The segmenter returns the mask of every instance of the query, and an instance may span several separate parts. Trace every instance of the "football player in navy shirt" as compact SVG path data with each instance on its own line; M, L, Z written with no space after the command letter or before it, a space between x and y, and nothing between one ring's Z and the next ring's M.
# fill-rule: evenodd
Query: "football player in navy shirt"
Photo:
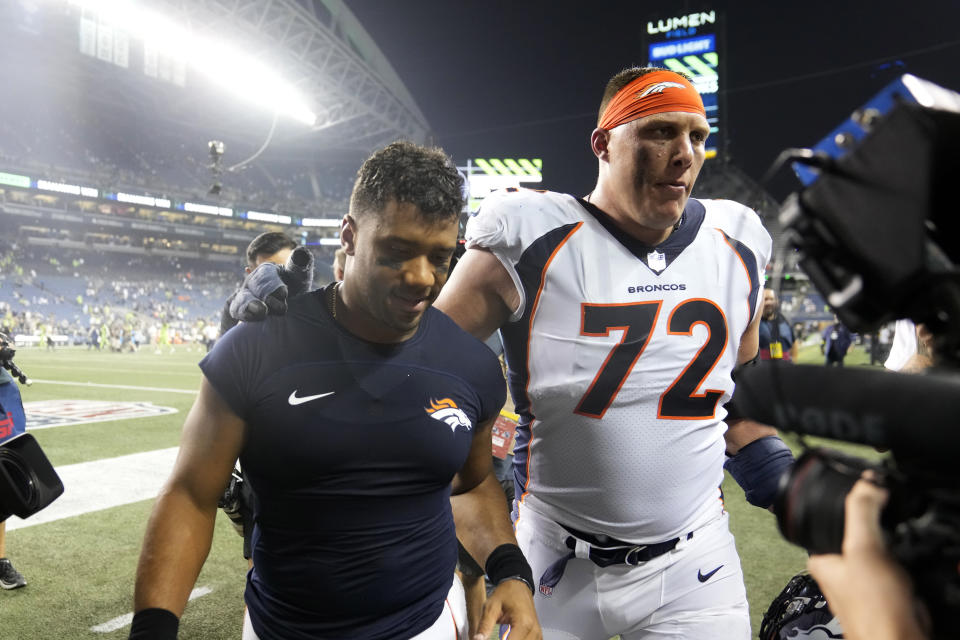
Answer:
M450 495L458 495L457 510L486 515L483 526L464 527L459 533L497 587L486 605L477 636L487 638L497 622L512 625L511 639L541 638L533 607L531 570L516 545L500 486L491 470L491 426L506 398L502 374L493 352L430 306L444 283L457 238L462 180L442 152L397 142L372 155L361 167L340 233L347 258L345 280L291 300L287 314L258 323L242 323L225 335L200 365L204 374L198 398L185 422L177 463L150 517L137 573L132 638L174 638L190 592L210 548L217 505L238 456L257 501L253 539L254 566L247 577L244 639L307 638L451 638L464 629L464 606L452 606L459 584L453 580L457 549Z

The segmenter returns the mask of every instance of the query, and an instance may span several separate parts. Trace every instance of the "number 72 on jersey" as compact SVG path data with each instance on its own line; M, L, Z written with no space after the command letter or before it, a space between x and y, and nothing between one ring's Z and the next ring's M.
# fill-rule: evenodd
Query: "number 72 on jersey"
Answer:
M610 330L623 330L622 338L610 352L574 411L588 417L601 418L609 407L646 348L660 314L662 300L617 304L581 304L581 335L602 337L609 336ZM671 312L667 322L667 335L691 336L695 325L700 324L708 329L708 338L702 347L668 388L661 394L658 406L658 417L664 419L707 419L715 417L717 405L724 391L706 390L699 394L697 390L717 364L726 347L728 330L724 313L713 301L701 298L684 300Z

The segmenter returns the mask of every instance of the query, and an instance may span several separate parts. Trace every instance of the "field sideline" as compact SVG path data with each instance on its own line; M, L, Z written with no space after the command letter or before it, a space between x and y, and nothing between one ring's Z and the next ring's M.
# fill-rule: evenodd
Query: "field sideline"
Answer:
M66 495L48 509L86 499L96 511L82 509L67 517L35 524L11 520L7 538L7 554L28 579L27 588L0 593L1 638L16 640L31 638L125 638L129 630L123 616L131 611L135 567L152 498L101 508L94 494L111 494L106 478L94 477L92 483L66 482ZM91 352L79 347L49 351L22 348L15 362L37 383L22 390L24 403L62 399L140 402L176 409L176 414L59 426L32 431L53 464L80 473L86 468L106 469L106 464L82 465L108 459L143 460L123 457L176 448L182 423L201 378L196 364L203 353L180 345L175 353L156 354L150 349L124 354ZM804 567L806 552L783 541L777 531L773 515L745 504L742 491L728 478L723 490L745 570L754 633L767 606L791 576ZM246 563L241 555L241 541L221 514L210 556L196 584L197 589L181 623L180 639L211 640L239 638L243 608L242 595ZM151 471L142 465L113 464L114 483L125 491L138 482L152 487ZM800 361L820 362L818 347L806 347ZM863 352L854 352L847 363L858 364L867 360ZM170 464L173 457L160 455L152 465ZM165 470L154 468L152 475L163 477Z

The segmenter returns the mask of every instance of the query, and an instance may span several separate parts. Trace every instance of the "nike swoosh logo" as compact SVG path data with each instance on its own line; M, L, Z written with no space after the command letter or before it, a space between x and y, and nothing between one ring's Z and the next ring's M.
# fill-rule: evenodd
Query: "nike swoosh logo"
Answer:
M698 570L698 580L702 583L708 580L725 565L721 565L716 568L712 570L705 574L704 574Z
M326 393L302 397L296 397L297 390L294 390L290 395L288 399L288 403L294 406L298 405L334 394L335 392L331 391Z

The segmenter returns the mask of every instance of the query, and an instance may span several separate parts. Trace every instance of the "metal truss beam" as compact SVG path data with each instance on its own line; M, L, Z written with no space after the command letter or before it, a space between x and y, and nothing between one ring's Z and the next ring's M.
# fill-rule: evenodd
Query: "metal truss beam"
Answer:
M229 40L274 68L303 92L319 117L315 128L304 135L314 134L338 145L360 145L368 149L386 140L404 138L423 143L430 138L429 126L415 102L371 38L340 0L160 0L161 9L196 32Z

